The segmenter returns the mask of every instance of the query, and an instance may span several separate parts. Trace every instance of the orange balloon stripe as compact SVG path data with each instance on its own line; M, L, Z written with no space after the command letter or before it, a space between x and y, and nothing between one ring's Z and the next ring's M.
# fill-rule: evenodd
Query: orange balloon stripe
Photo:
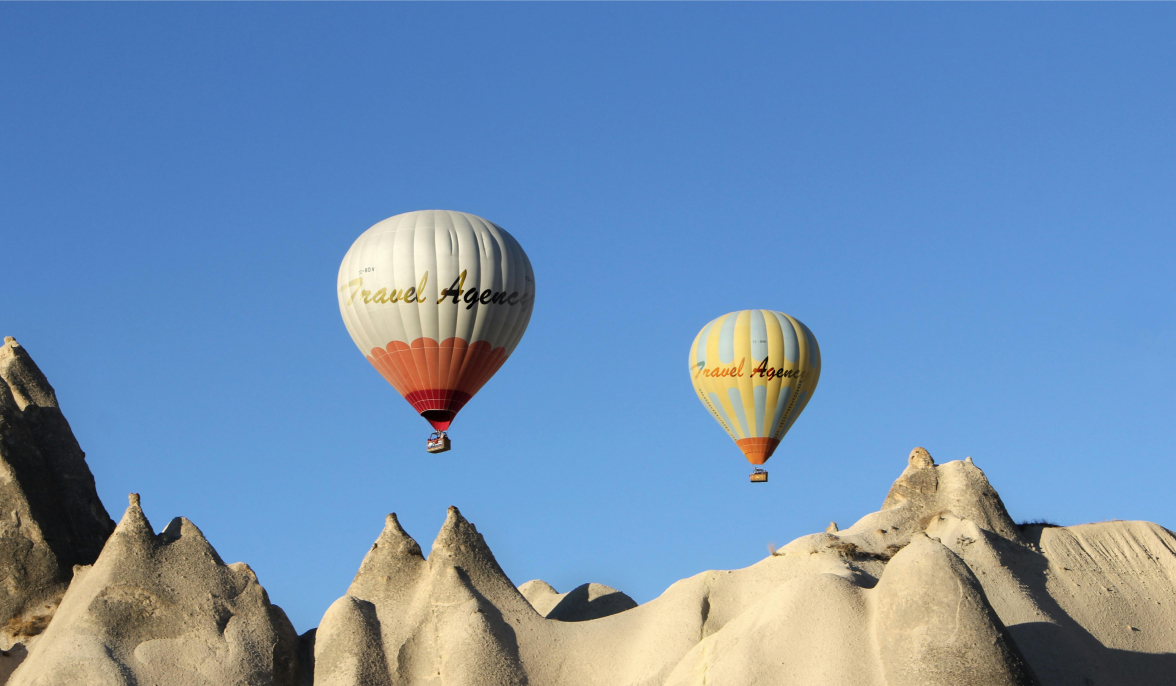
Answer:
M408 383L402 372L398 369L394 362L394 358L381 348L375 348L367 359L380 374L403 395L408 392Z
M472 395L476 393L489 379L497 370L505 360L505 351L502 347L491 351L489 342L480 341L469 347L463 363L459 381L456 388Z
M427 410L449 410L455 413L495 374L507 358L504 347L492 349L487 341L479 341L471 345L462 339L450 338L438 344L434 339L421 337L409 345L393 340L384 348L373 348L367 359L386 380L420 412Z
M427 380L423 375L421 366L411 346L398 341L390 342L387 349L396 356L409 381L410 390L414 391L427 388Z
M489 348L489 342L479 341L469 346L462 361L458 383L455 387L468 393L470 388L480 377L480 373L484 357Z
M450 348L448 366L446 370L446 374L443 378L443 388L455 388L460 380L460 374L463 361L469 344L463 339L455 338L450 338L445 340L443 345L448 344Z
M452 386L450 379L453 362L455 342L461 339L450 338L442 341L438 349L438 388L451 388ZM464 349L464 341L461 342Z
M409 347L402 342L394 341L389 343L386 349L374 348L372 352L372 356L368 358L377 369L402 395L423 388L424 384L417 374L417 369ZM377 365L375 358L377 351L385 354L379 358L381 364Z
M435 364L430 367L429 350L434 351L434 358L437 345L436 340L425 338L418 338L412 342L410 348L414 363L414 368L419 378L423 388L436 388L431 370L436 368Z
M736 440L737 445L745 455L751 464L757 465L761 465L765 463L767 459L771 457L779 443L779 439L773 438L752 437Z

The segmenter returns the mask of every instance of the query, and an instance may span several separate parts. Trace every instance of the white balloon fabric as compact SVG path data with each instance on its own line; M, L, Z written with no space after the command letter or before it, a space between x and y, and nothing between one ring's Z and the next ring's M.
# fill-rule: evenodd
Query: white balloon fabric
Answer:
M400 214L373 225L354 242L341 263L338 279L339 306L346 326L357 346L379 373L438 431L446 430L457 413L503 364L522 338L531 316L535 291L534 275L529 259L514 237L497 225L475 215L443 210L426 210Z

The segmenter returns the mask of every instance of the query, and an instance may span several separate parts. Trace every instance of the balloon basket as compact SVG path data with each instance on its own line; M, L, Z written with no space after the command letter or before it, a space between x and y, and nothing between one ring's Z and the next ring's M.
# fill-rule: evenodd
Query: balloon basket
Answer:
M755 483L764 483L768 482L768 472L762 469L756 468L750 476L750 482Z
M451 441L445 432L435 432L429 438L426 443L426 450L430 453L441 453L451 450Z

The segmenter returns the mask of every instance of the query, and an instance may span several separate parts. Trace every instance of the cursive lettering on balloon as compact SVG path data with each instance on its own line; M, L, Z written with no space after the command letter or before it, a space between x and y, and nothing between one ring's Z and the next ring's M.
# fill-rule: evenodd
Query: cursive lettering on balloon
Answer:
M700 375L710 378L727 377L741 377L744 365L745 359L742 357L738 365L722 366L710 368L699 368L695 375L695 379Z
M800 376L800 369L791 370L770 368L768 366L768 358L765 358L756 368L751 371L750 376L754 379L758 373L759 378L796 378Z
M694 378L701 376L709 378L721 378L725 377L740 378L744 376L743 371L746 358L741 358L738 364L734 364L711 367L698 366L695 370ZM749 371L748 378L782 378L804 379L808 374L798 369L787 370L768 367L768 360L766 359L760 363L753 369Z
M464 303L467 309L471 309L476 305L501 305L512 306L529 304L534 297L530 294L521 294L517 291L496 291L488 289L480 291L476 286L465 290L464 283L468 272L464 269L450 287L443 290L436 304L441 304L452 298L451 302L455 305ZM427 270L422 277L418 286L400 290L382 287L374 292L368 289L363 289L363 277L356 277L338 288L339 293L351 289L344 306L352 306L357 296L364 304L374 304L401 303L406 304L426 302L425 289L428 279Z

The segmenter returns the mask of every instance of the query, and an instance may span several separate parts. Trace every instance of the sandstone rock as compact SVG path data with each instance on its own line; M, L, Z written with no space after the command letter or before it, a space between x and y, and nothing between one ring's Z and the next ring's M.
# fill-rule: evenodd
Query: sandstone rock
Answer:
M547 614L545 618L568 622L586 621L609 616L637 607L637 603L624 593L602 584L588 583L580 586L565 594L558 604Z
M832 522L825 532L802 537L747 569L704 572L676 583L641 607L623 594L600 584L585 584L564 595L538 579L515 589L475 527L452 507L427 559L392 514L345 595L329 608L320 627L299 637L245 564L225 565L192 522L177 517L155 536L134 497L113 536L85 463L47 381L21 348L9 339L0 350L0 560L8 572L9 638L45 631L26 646L0 652L0 682L15 668L9 683L19 686L189 684L380 686L677 686L713 684L859 686L1032 686L1160 686L1172 683L1176 657L1176 535L1152 523L1116 522L1069 527L1016 527L989 481L970 459L937 465L925 449L915 448L880 509L842 531Z
M519 659L517 639L510 620L523 616L538 617L498 565L478 530L452 506L426 562L418 545L403 531L394 515L389 515L383 532L365 558L347 594L331 606L318 629L315 647L315 684L344 685L438 683L516 686L528 682Z
M677 664L666 682L666 686L700 686L704 684L737 684L883 686L878 652L873 646L869 630L870 618L869 591L839 575L818 573L789 580L769 591L719 630L702 640Z
M537 579L526 582L517 588L524 597L540 615L546 617L549 612L563 599L566 594L560 594L554 587L541 580Z
M1002 624L987 603L982 589L964 565L940 544L921 535L889 562L881 581L873 589L839 574L821 573L797 576L784 582L744 608L737 617L700 642L678 664L666 682L667 686L682 686L714 683L747 684L877 686L934 686L938 684L981 686L1027 685L1036 683Z
M1024 543L1024 538L1008 514L1000 498L983 473L970 459L937 465L925 448L915 448L910 454L907 467L892 486L880 511L867 515L847 529L828 528L825 533L802 537L782 548L779 553L815 550L833 550L853 560L857 568L875 576L880 574L885 563L941 515L948 514L967 519L1007 540Z
M148 684L293 686L301 681L297 656L298 638L281 609L271 603L253 572L243 562L226 566L196 526L184 518L175 519L159 536L154 534L140 507L138 496L132 493L128 509L93 566L78 568L53 620L10 679L11 686L60 686L70 684L125 686Z
M428 560L392 516L345 597L332 606L319 629L315 684L528 684L532 686L693 685L714 684L886 686L957 684L980 686L1171 683L1176 635L1176 538L1159 526L1125 522L1021 532L1011 521L998 495L971 460L936 465L924 449L915 450L879 512L867 515L849 528L801 537L755 565L739 570L706 572L675 583L655 600L611 615L557 622L555 609L569 598L538 579L513 590L477 530L452 510ZM586 585L577 590L590 600L611 589Z
M961 559L937 541L920 534L890 561L882 578L872 593L877 604L873 625L887 686L956 686L960 684L980 684L996 686L1033 686L1037 680L985 596L982 586Z
M549 619L572 622L577 621L586 621L612 615L636 607L637 603L624 593L605 585L593 583L583 584L569 592L560 594L548 584L540 580L533 580L520 585L518 589L539 614Z
M992 488L983 472L976 467L970 457L965 462L951 462L938 467L924 448L915 448L910 455L908 466L893 485L883 504L883 510L902 508L917 516L923 527L934 516L944 512L950 512L960 517L969 519L981 527L1012 540L1020 540L1020 534L996 491Z
M4 593L0 594L0 648L10 649L16 641L28 642L46 627L73 575L74 566L93 564L114 526L97 495L93 479L82 452L58 406L55 391L22 346L9 336L0 348L0 577L4 583Z

